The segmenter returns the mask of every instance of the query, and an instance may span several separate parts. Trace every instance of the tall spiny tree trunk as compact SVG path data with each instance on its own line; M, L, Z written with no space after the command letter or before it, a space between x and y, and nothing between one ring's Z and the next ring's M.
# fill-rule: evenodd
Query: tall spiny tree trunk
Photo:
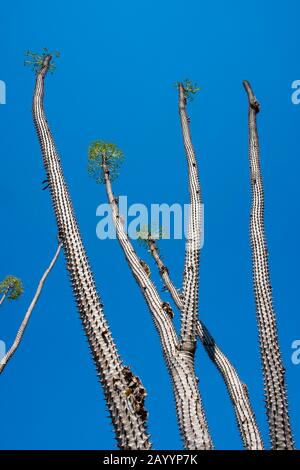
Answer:
M187 351L190 360L193 364L196 345L196 334L198 310L199 270L199 265L202 224L201 190L200 186L196 159L189 128L189 122L186 110L186 96L183 84L179 82L178 89L178 105L183 137L184 145L187 158L190 200L190 209L188 225L188 231L186 244L184 273L183 282L183 307L181 311L181 340L183 348Z
M97 292L92 274L82 241L69 194L64 178L59 158L43 109L44 79L47 73L51 59L50 55L45 57L41 70L37 73L33 104L33 116L42 149L44 164L50 184L51 193L60 239L63 244L69 273L77 305L84 328L103 387L106 401L111 415L119 447L123 449L150 449L149 437L146 430L145 414L141 414L140 406L137 402L134 393L128 394L128 389L134 377L127 368L123 366L103 312L103 307ZM144 389L140 385L139 389L142 395Z
M37 289L28 309L21 324L14 341L11 347L3 357L0 361L0 374L2 373L5 367L16 351L20 344L32 313L36 305L42 291L44 284L58 257L61 249L61 244L59 244L54 256L39 282Z
M184 440L186 449L196 449L209 450L213 447L206 420L200 396L194 369L191 365L190 361L187 361L185 351L181 350L180 343L171 319L166 313L163 308L163 303L154 285L142 266L138 257L125 231L119 215L119 209L115 198L113 192L108 169L105 162L105 158L103 158L103 169L105 177L105 181L108 200L112 209L112 216L118 239L123 250L127 261L136 280L140 287L146 301L152 314L152 317L160 338L164 355L173 383L176 407L180 430Z
M249 82L244 80L243 84L248 96L249 104L249 152L252 201L250 231L253 263L253 277L261 352L265 389L267 414L272 445L274 450L294 449L289 417L285 379L285 371L282 360L279 345L275 312L273 306L272 292L269 273L268 256L264 225L264 202L263 185L260 166L259 144L256 120L256 116L260 109L259 103L254 95Z
M226 356L217 345L215 341L204 324L198 320L197 323L197 334L209 356L220 372L227 388L234 408L238 425L245 448L249 450L263 450L263 442L257 425L255 416L250 401L248 394L247 387L240 379L236 370ZM155 240L150 237L147 239L149 250L155 261L165 285L179 310L183 311L183 304L182 299L170 277L168 269L163 262L156 244Z

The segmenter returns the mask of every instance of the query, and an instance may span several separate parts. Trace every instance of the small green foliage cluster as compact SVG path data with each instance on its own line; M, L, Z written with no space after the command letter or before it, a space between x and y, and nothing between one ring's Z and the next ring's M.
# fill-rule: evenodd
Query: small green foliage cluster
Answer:
M118 177L119 173L119 169L124 159L124 155L122 151L114 144L104 142L99 140L95 141L90 145L88 153L88 173L99 183L105 183L105 177L103 169L103 164L104 162L110 173L110 180L113 181Z
M9 275L0 283L0 293L2 294L7 292L7 297L12 300L14 300L18 298L24 291L23 285L21 280L15 276Z
M42 53L37 53L30 51L29 50L25 52L25 56L28 58L24 61L24 66L30 66L32 70L36 73L38 73L41 68L42 65L44 60L47 55L53 55L58 58L60 56L60 52L56 51L53 54L49 52L47 48L43 48ZM48 69L51 74L55 71L56 67L55 63L51 61L51 62Z
M159 240L165 238L165 234L163 228L161 227L157 228L152 226L153 227L145 226L141 226L139 231L137 233L137 240L140 245L148 248L149 243L148 241L150 237L153 240Z
M197 84L188 79L186 79L182 82L176 82L175 86L178 88L180 84L181 85L183 86L185 98L190 101L194 100L193 99L193 95L195 95L200 89Z

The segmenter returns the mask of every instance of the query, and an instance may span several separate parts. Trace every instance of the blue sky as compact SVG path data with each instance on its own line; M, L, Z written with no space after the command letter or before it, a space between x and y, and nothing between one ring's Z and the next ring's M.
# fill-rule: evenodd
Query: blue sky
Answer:
M0 313L0 339L10 344L38 283L56 248L56 228L48 192L40 190L44 174L38 141L32 124L31 107L34 76L23 64L24 50L40 51L44 46L61 52L56 73L46 79L46 112L56 141L84 240L111 328L123 358L141 378L148 391L149 426L155 449L181 449L170 382L150 315L116 241L99 241L96 236L96 207L105 201L104 189L89 178L86 171L87 147L92 140L102 139L114 142L122 148L126 158L115 187L115 193L128 196L129 203L188 203L186 164L179 127L175 81L188 77L200 84L201 90L189 108L192 134L198 160L205 207L205 241L201 261L199 313L248 386L259 424L268 445L252 286L249 229L250 194L247 153L247 100L241 82L248 78L261 104L261 113L258 118L266 201L266 228L270 254L271 274L283 356L285 361L292 421L296 442L300 442L299 366L293 365L291 343L300 337L299 304L299 143L300 107L291 103L291 83L300 77L298 54L300 2L282 2L194 1L95 1L76 2L16 0L13 5L6 1L1 7L0 26L2 53L0 78L7 85L7 105L0 105L1 133L1 259L0 278L11 273L24 279L25 295L16 302L5 305ZM113 433L75 305L61 256L49 279L18 352L0 378L1 419L0 440L2 449L115 449ZM213 439L217 449L242 448L230 402L220 376L199 345L196 359L201 391ZM161 242L161 249L176 283L180 287L185 243L173 240Z

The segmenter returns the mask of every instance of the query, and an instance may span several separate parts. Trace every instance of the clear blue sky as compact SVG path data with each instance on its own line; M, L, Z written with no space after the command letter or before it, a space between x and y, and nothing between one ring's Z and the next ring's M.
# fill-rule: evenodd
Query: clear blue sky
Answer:
M99 241L96 236L96 207L106 199L104 189L89 178L86 172L87 144L98 138L114 142L124 150L126 159L115 187L116 193L128 195L129 202L160 203L188 202L186 165L178 119L175 81L188 77L198 82L202 89L190 107L192 133L199 163L205 207L205 245L202 253L199 313L246 383L265 439L267 434L251 277L251 257L249 245L249 219L250 197L247 151L247 100L241 83L244 78L250 81L262 107L259 124L266 202L266 225L270 255L272 280L283 354L286 367L292 422L296 440L300 442L299 367L291 363L291 342L300 338L299 303L299 143L300 107L291 104L291 82L300 78L298 54L300 4L296 1L283 2L193 1L95 1L75 2L18 0L1 6L0 27L2 49L0 78L7 84L7 104L0 106L1 132L1 261L0 278L12 273L23 279L26 291L19 301L4 306L0 313L0 338L10 344L42 274L56 248L56 228L48 191L41 190L44 173L38 141L32 124L31 107L34 76L23 64L24 50L39 51L42 47L62 51L55 74L46 79L46 110L61 158L86 247L105 306L105 311L124 361L132 366L147 388L150 432L156 449L181 448L169 378L165 368L158 339L147 308L116 241ZM1 421L0 446L4 449L103 449L115 447L113 433L70 288L62 255L48 281L20 349L0 378ZM231 405L220 376L199 345L196 359L202 395L215 445L218 449L242 448ZM163 241L161 249L175 281L180 286L184 248L183 241Z

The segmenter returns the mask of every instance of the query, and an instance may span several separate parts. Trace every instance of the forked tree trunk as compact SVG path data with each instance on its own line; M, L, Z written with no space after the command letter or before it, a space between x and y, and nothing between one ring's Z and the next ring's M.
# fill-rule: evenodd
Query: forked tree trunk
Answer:
M37 289L30 305L26 313L18 331L15 339L11 347L3 357L0 361L0 374L2 373L5 367L16 351L20 344L32 313L36 305L42 291L45 282L47 277L54 265L59 255L61 248L61 244L59 244L55 254L48 268L47 268L39 282Z
M268 256L264 225L264 202L263 185L260 166L259 144L256 120L256 115L259 111L259 104L248 82L244 81L243 83L248 96L249 104L249 151L252 200L250 230L253 266L253 276L261 354L263 368L267 414L272 445L274 450L294 449L289 417L285 379L285 371L282 360L279 345L275 312L273 306L272 292L269 273Z
M246 385L241 381L236 370L226 356L217 345L215 341L204 324L198 320L197 323L197 334L207 353L220 372L227 388L234 408L238 425L244 446L249 450L262 450L264 446L256 421L253 409L252 409ZM183 306L182 299L170 277L168 269L163 262L160 256L156 243L154 239L149 238L148 243L150 252L156 263L163 281L178 309L182 312Z
M141 398L145 393L142 385L134 388L139 391L139 396L129 390L134 377L122 363L103 312L103 306L97 292L94 280L84 248L75 216L71 200L63 174L59 158L43 109L44 79L49 67L51 56L47 55L37 76L33 101L33 117L42 150L45 169L49 180L51 193L60 239L63 244L69 274L81 319L84 327L104 391L105 397L110 413L119 447L123 449L149 449L151 446L146 428L145 413L143 409Z
M119 215L119 209L114 196L109 175L109 170L106 166L104 158L103 161L103 169L105 177L106 189L109 203L112 209L112 216L116 231L117 236L131 270L142 292L152 314L153 321L160 337L163 353L172 379L178 419L180 429L186 449L196 449L209 450L213 447L207 424L203 407L199 392L194 369L190 361L187 361L186 352L181 350L181 346L171 319L166 313L163 308L163 303L154 285L142 266L138 257L125 231Z

